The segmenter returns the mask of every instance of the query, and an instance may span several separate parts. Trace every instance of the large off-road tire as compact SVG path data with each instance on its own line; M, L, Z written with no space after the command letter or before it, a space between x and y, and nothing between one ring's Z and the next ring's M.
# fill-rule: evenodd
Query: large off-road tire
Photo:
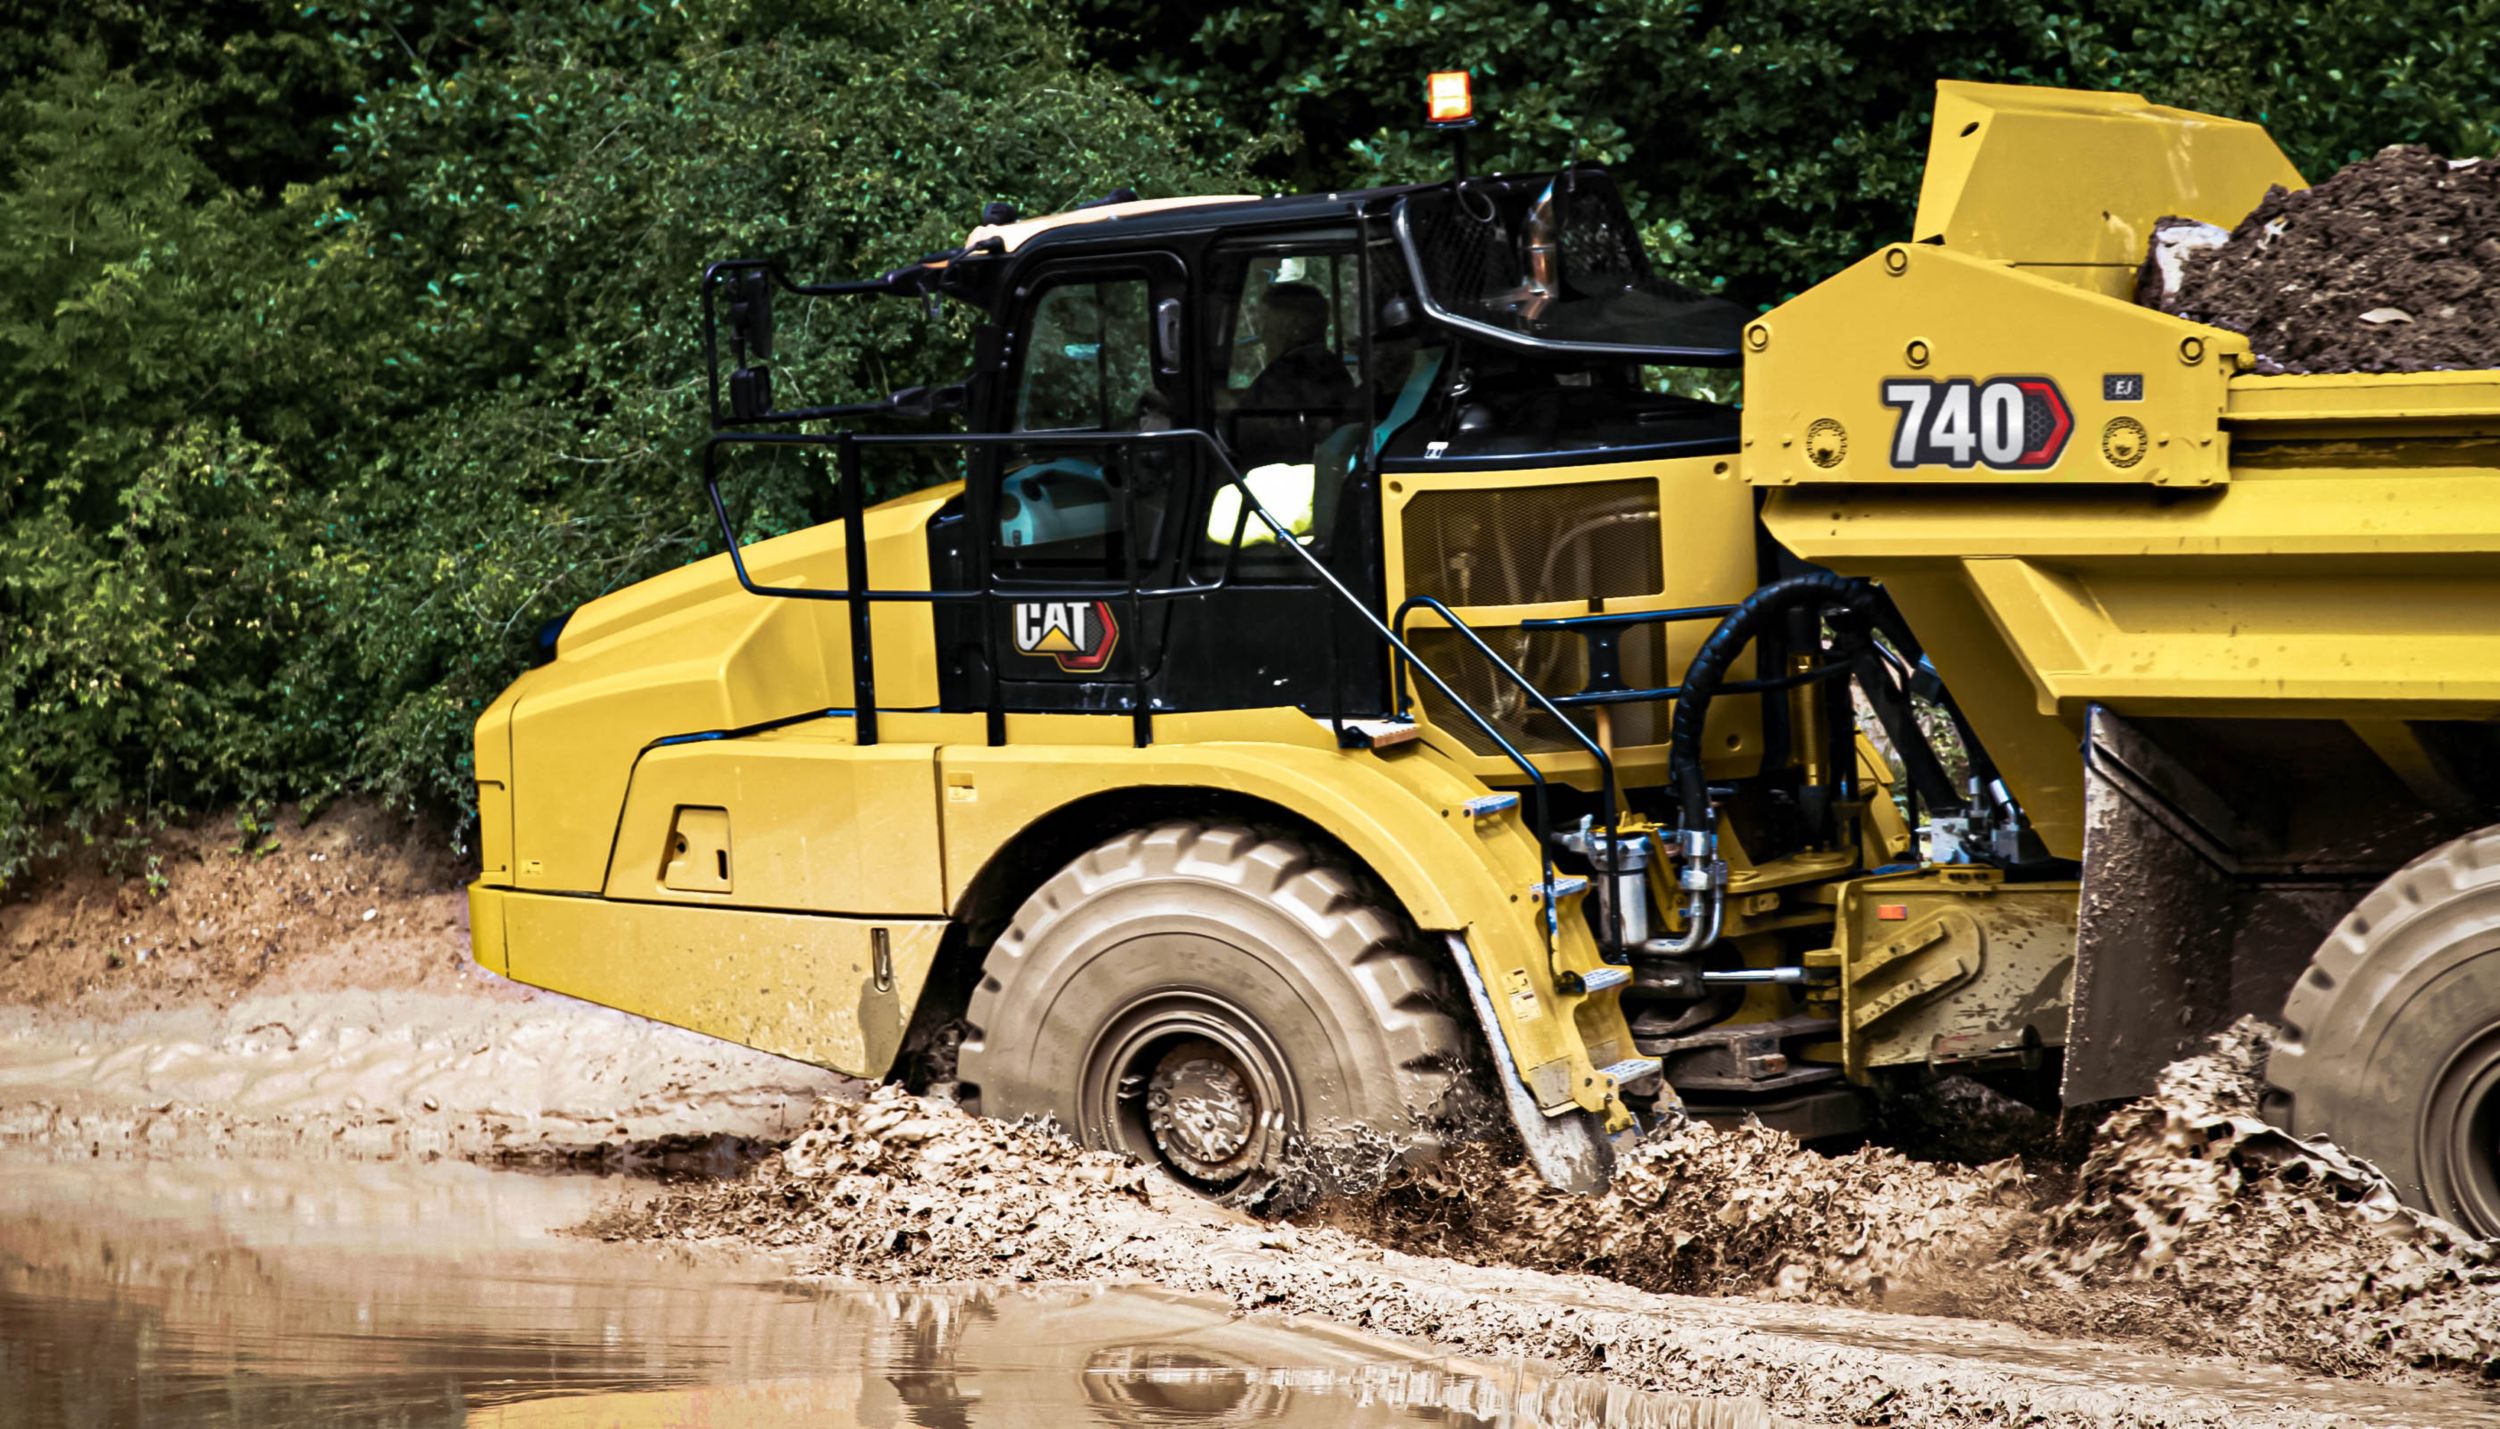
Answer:
M2362 900L2321 945L2285 1004L2286 1035L2272 1053L2267 1075L2279 1099L2273 1110L2296 1134L2323 1134L2381 1167L2408 1200L2486 1236L2500 1235L2500 826L2441 845L2395 873Z
M1076 859L1031 895L989 953L968 1005L959 1071L968 1105L991 1118L1050 1117L1087 1145L1126 1150L1208 1195L1240 1200L1262 1195L1297 1141L1362 1127L1426 1151L1462 1097L1474 1051L1437 968L1406 921L1351 872L1325 861L1301 840L1229 822L1174 821L1119 836Z

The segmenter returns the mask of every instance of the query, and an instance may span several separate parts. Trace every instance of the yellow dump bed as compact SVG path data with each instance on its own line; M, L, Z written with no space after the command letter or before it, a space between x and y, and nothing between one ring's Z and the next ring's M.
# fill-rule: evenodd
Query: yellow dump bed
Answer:
M1749 328L1743 474L1768 492L1765 521L1800 556L1885 581L2054 849L2071 857L2081 844L2080 725L2093 703L2127 716L2330 720L2368 731L2414 721L2500 718L2500 372L2260 376L2245 338L2128 301L2154 222L2173 215L2233 226L2275 185L2303 182L2260 128L2108 95L1942 84L1915 241L1890 246L1764 317Z

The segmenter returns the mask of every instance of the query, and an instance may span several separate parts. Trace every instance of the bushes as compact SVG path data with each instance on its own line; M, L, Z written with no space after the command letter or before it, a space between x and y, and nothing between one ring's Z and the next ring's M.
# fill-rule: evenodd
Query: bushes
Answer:
M209 0L183 7L105 0L78 9L0 0L0 611L0 880L64 838L129 836L173 808L374 791L401 805L464 805L469 721L524 662L535 627L584 600L708 550L690 453L701 432L695 276L706 259L771 253L805 276L863 274L956 241L990 198L1042 212L1106 190L1318 186L1442 172L1413 118L1425 69L1473 64L1491 123L1476 145L1489 168L1598 157L1626 173L1656 242L1684 272L1768 303L1904 230L1922 156L1927 94L1936 75L2138 88L2158 99L2265 119L2312 174L2399 139L2481 154L2494 146L2497 0L2358 11L2313 0L2129 0L2084 18L2024 0L1555 5L1509 1L1215 9L1082 0L1085 32L1051 0L728 0L700 6L560 0L512 10L472 0ZM950 374L966 332L903 303L858 304L787 329L781 370L827 401ZM757 485L739 514L757 534L815 519L828 507L822 482L794 466Z
M862 274L958 241L988 199L1053 209L1120 184L1168 193L1207 183L1171 120L1083 60L1062 17L1042 3L742 3L685 11L577 0L515 14L481 5L223 6L178 34L144 9L107 7L66 40L0 36L0 124L13 142L0 179L0 676L15 716L0 731L0 879L64 839L134 833L173 808L373 790L404 806L466 803L470 721L524 663L536 626L586 599L706 552L691 450L703 433L695 277L707 259L759 252L786 258L800 277ZM901 303L818 310L789 340L825 400L953 374L962 330ZM758 534L814 518L826 494L795 468L758 493L742 514Z
M1473 67L1486 126L1472 144L1479 167L1519 172L1577 158L1605 161L1623 176L1654 243L1685 275L1754 303L1773 303L1908 231L1923 162L1932 82L1945 77L2140 91L2156 101L2266 122L2303 172L2317 178L2390 142L2427 142L2450 154L2489 154L2500 136L2500 0L2408 0L2356 7L2325 0L2129 0L2080 10L2032 0L1688 0L1564 5L1541 0L1384 0L1366 5L1229 6L1206 12L1142 0L1083 0L1103 53L1152 97L1202 104L1224 118L1201 142L1249 162L1276 186L1303 187L1439 177L1447 164L1421 126L1422 75L1433 69Z

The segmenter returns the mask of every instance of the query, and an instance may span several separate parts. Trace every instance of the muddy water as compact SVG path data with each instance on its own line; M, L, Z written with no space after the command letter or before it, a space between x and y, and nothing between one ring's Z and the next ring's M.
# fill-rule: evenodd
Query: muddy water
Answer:
M1148 1291L927 1291L794 1287L766 1260L662 1258L648 1247L611 1247L553 1235L619 1191L615 1182L486 1171L469 1166L121 1162L0 1167L0 1423L46 1427L130 1424L588 1426L739 1425L1208 1425L1265 1422L1347 1425L1767 1425L1759 1405L1632 1396L1306 1323L1233 1317L1220 1303Z

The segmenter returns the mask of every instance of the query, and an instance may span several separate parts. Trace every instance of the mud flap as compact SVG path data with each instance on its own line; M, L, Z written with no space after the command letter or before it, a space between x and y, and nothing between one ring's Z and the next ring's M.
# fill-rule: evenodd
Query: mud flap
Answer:
M1550 1118L1543 1113L1522 1077L1464 934L1448 934L1450 950L1485 1038L1505 1102L1532 1166L1551 1186L1577 1194L1594 1195L1610 1183L1614 1165L1613 1147L1595 1115L1575 1109Z
M2196 1050L2243 1013L2279 1018L2284 997L2317 942L2358 896L2357 887L2338 880L2287 878L2265 831L2251 825L2212 784L2161 745L2159 724L2140 726L2095 704L2087 721L2084 862L2073 1007L2064 1061L2062 1095L2069 1106L2149 1093L2165 1065Z

